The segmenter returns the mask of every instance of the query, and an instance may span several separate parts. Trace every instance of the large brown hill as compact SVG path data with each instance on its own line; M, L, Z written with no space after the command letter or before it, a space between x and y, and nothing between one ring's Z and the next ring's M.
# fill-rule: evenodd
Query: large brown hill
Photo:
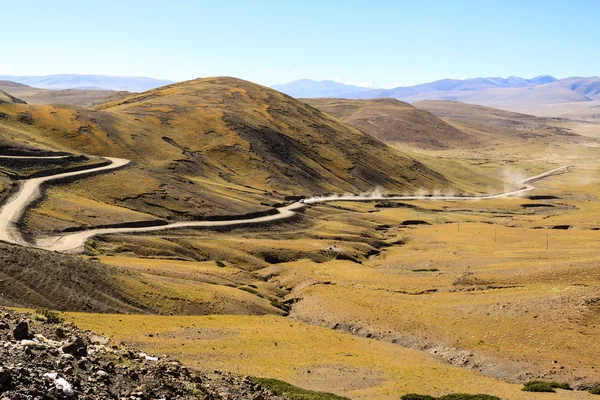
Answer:
M407 155L389 147L382 142L312 107L274 90L238 79L222 77L196 80L163 87L100 106L93 110L68 106L3 104L0 111L5 117L0 120L0 144L33 147L103 156L130 158L134 162L123 170L90 178L64 186L39 206L38 220L31 225L31 229L62 228L77 225L109 223L157 218L189 219L213 215L239 214L267 210L269 205L281 201L285 195L305 195L369 191L379 187L393 192L453 186L445 178ZM111 209L100 207L103 202L120 206Z
M407 103L391 98L386 99L358 100L321 98L319 99L302 99L307 103L389 144L410 146L429 149L446 149L454 147L475 147L480 143L472 136L468 135L452 126L426 110L419 109Z

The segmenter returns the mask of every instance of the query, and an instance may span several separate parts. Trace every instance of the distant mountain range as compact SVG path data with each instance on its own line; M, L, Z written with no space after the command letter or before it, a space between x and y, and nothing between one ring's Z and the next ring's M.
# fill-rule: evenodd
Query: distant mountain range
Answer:
M375 99L380 98L393 98L411 103L426 100L438 100L457 101L494 107L517 111L523 110L525 106L600 101L600 77L580 78L568 78L559 80L549 75L542 75L529 79L517 77L501 78L478 78L461 80L447 79L406 87L398 87L391 89L372 89L347 85L338 82L302 80L272 87L294 97L317 98Z
M174 83L173 81L142 77L129 77L96 75L61 74L57 75L35 76L18 76L0 75L0 80L12 81L34 87L48 89L75 89L98 90L108 90L121 91L140 92Z
M370 92L374 89L352 85L349 85L330 80L316 81L308 79L302 79L284 84L277 84L270 87L274 89L296 98L310 98L333 97L338 97L355 96L361 93Z
M274 85L271 87L294 97L314 98L323 97L333 97L346 96L350 98L360 98L364 99L375 98L404 98L425 93L438 92L471 91L492 88L511 88L533 86L555 82L557 79L549 75L542 75L531 79L527 79L513 76L506 78L495 77L466 79L462 80L456 79L445 79L418 85L388 89L375 89L356 86L328 80L318 81L303 79L284 84Z

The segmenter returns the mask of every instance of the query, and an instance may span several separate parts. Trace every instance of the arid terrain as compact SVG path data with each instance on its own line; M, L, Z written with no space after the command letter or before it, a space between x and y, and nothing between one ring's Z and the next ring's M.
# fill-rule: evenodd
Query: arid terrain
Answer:
M0 156L0 198L4 212L28 184L39 178L40 186L18 216L1 224L23 238L21 245L0 243L0 306L59 310L61 318L150 354L168 355L201 372L220 371L286 381L298 387L355 399L398 399L409 392L437 396L453 393L483 393L505 399L592 399L588 390L600 386L598 335L600 331L600 124L590 120L542 117L449 101L423 101L411 105L395 100L294 99L271 89L234 78L221 77L195 80L94 103L61 101L63 94L53 91L53 104L38 104L9 91L0 97ZM522 392L523 384L535 380L566 382L575 390L542 393ZM43 244L72 233L85 236L83 248L47 252ZM110 157L130 160L110 169ZM314 197L348 195L326 203ZM296 203L292 214L274 218ZM173 229L163 229L173 223L185 224Z

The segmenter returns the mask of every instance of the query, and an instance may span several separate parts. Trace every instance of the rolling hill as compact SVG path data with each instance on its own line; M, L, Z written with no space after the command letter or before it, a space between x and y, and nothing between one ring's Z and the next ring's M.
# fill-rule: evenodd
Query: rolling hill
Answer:
M581 135L572 121L560 118L539 117L527 114L513 112L490 107L453 101L431 100L433 101L421 101L413 103L418 109L427 110L449 124L465 133L478 138L483 148L514 148L516 152L518 147L534 148L538 147L542 148L550 144L554 145L590 142L589 138Z
M393 99L354 100L350 99L303 99L309 104L328 113L341 120L391 145L412 147L429 150L470 149L488 149L502 144L519 145L530 139L533 144L542 144L550 140L557 142L585 140L564 126L565 119L543 118L483 106L451 101L427 101L417 102L412 105Z
M389 147L380 141L301 102L268 88L234 78L209 78L174 84L89 109L66 106L2 104L0 110L5 116L0 122L1 131L0 144L126 158L134 161L127 169L54 188L25 223L33 230L65 229L70 227L162 218L177 219L204 218L208 216L264 212L288 196L371 191L378 187L395 192L413 191L419 188L448 187L451 183L413 158Z
M453 147L475 147L479 145L477 140L445 122L428 111L414 107L407 103L394 99L354 100L338 99L303 99L306 103L326 112L364 132L369 134L386 143L396 145L407 145L415 147L430 149L445 149Z
M420 101L413 104L416 108L430 112L440 118L447 119L472 122L504 129L508 131L548 131L552 130L554 124L558 124L564 121L557 118L546 118L503 110L484 106L452 101L433 100L431 101Z

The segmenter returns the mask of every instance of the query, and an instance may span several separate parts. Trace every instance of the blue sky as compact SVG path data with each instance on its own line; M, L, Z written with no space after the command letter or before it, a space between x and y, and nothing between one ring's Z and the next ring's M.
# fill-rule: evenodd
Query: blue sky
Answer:
M443 78L516 75L526 77L548 73L558 77L600 75L600 23L600 0L543 1L397 0L343 1L313 0L245 1L160 0L34 1L24 2L3 2L1 13L3 37L0 56L0 74L35 75L70 73L141 76L178 80L220 75L230 75L269 85L303 78L335 80L368 86L385 87L416 84Z

